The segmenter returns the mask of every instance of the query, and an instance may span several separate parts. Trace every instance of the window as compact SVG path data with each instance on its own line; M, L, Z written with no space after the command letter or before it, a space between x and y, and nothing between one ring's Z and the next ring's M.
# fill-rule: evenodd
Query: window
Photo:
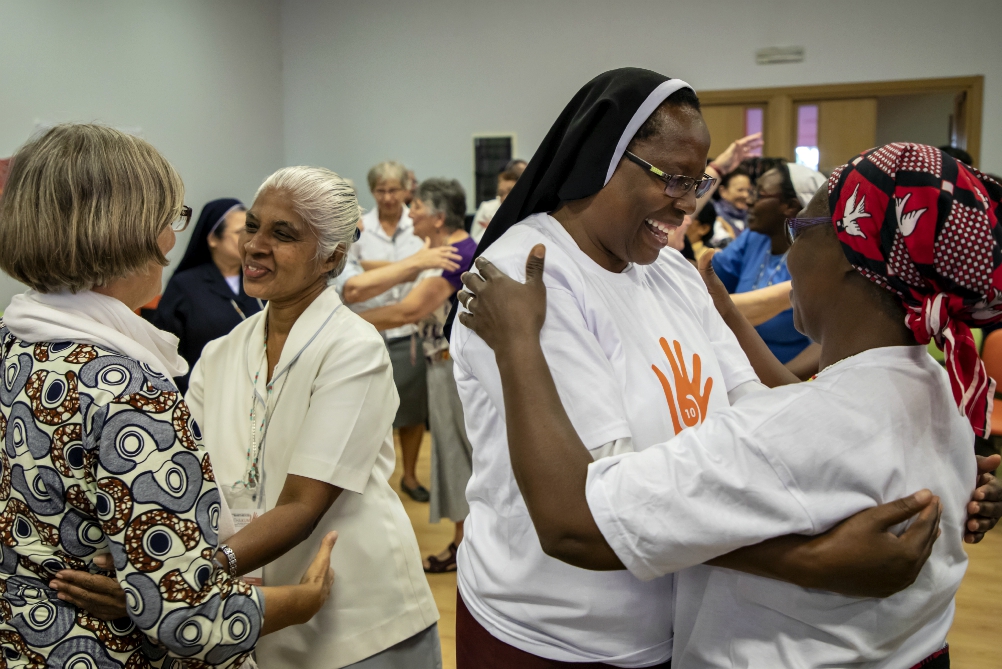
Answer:
M819 168L820 157L818 145L818 104L806 104L798 106L797 123L797 141L795 149L795 162L815 170Z
M512 158L514 151L514 135L493 136L473 136L474 152L475 188L475 203L478 207L483 201L495 198L497 194L497 176Z
M766 110L761 107L747 107L744 111L744 135L753 135L757 132L762 132L765 124Z

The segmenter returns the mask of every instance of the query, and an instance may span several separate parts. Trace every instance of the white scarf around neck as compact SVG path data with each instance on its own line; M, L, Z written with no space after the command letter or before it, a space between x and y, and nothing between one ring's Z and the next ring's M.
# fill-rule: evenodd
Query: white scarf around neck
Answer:
M4 324L13 335L27 342L57 342L68 341L96 345L116 352L145 364L169 379L187 374L189 368L187 363L178 353L179 338L157 328L133 312L118 299L91 291L72 293L68 291L45 294L29 290L13 297L3 316Z

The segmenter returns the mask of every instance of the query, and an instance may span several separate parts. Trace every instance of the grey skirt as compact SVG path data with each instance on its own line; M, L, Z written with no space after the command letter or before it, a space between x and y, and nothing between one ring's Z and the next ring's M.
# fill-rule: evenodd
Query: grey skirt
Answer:
M400 402L393 424L394 429L425 423L428 418L428 403L426 373L426 363L419 338L409 336L390 340L386 342L392 365L394 382L398 392Z
M472 474L472 447L467 437L463 409L453 373L453 361L449 358L428 363L427 376L429 401L429 419L432 441L430 498L430 522L437 523L444 517L456 522L464 520L469 513L469 506L465 496L465 491Z
M437 623L411 637L377 654L346 667L343 669L442 669L442 662L439 633Z

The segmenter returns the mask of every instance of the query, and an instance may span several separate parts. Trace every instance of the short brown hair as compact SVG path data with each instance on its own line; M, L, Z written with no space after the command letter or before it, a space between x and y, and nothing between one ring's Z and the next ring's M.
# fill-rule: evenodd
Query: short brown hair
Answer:
M501 172L498 176L498 182L504 181L517 182L522 173L513 169Z
M0 269L40 292L82 291L134 273L153 261L167 266L168 262L158 245L159 234L178 217L183 206L183 184L179 175L165 158L147 142L111 128L93 124L62 124L29 141L16 153L0 201Z

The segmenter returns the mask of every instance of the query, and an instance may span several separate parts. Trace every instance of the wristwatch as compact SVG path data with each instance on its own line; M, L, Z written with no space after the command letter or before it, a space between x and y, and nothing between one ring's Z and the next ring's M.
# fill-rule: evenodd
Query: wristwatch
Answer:
M237 561L235 552L227 545L221 543L218 550L224 554L227 560L227 573L232 576L237 576Z

